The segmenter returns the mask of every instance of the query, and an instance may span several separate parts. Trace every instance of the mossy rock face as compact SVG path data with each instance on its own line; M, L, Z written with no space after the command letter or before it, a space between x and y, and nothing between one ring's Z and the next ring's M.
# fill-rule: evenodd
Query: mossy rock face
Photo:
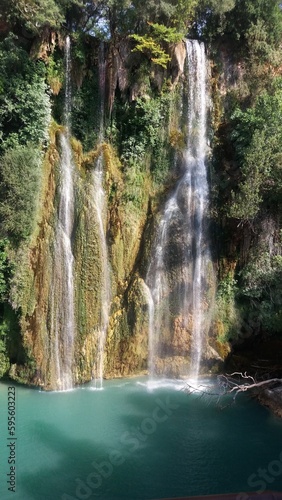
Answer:
M101 248L99 237L99 231L97 223L97 216L94 204L93 189L93 180L90 171L84 180L81 181L79 186L76 207L76 219L74 243L75 275L75 293L76 323L77 327L75 346L75 377L76 383L80 383L89 380L93 377L93 369L98 347L101 310L102 306L102 298L101 291L103 284L103 270Z
M163 358L157 357L155 360L155 373L158 375L164 375L169 378L178 378L187 377L187 374L189 374L190 366L191 361L189 357L185 356L168 356Z
M54 341L51 335L51 305L56 299L52 287L52 279L55 255L54 250L57 198L58 153L55 144L51 143L44 165L44 182L41 195L41 212L38 218L38 229L32 240L29 248L25 246L19 255L20 266L14 291L14 301L22 312L20 322L24 349L32 354L33 364L25 369L24 365L16 364L11 371L11 376L20 382L33 383L51 389L57 387L51 354ZM126 224L126 207L120 206L118 194L122 188L122 179L118 162L110 148L105 145L100 148L100 152L105 154L107 165L105 184L106 194L112 193L109 203L109 218L105 222L105 229L111 241L109 254L110 260L108 264L111 269L112 307L107 345L105 353L105 365L110 367L105 374L126 375L146 368L147 350L147 330L144 326L144 307L136 279L131 277L139 254L143 231L146 220L147 207L146 202L138 220L137 216ZM74 354L73 377L75 383L81 383L92 379L99 342L102 301L101 289L103 280L103 272L101 248L97 216L93 200L93 177L88 165L85 170L80 145L74 142L76 158L81 163L75 174L75 217L72 244L74 257L75 303L75 320L76 324ZM93 153L91 159L94 169L97 155ZM56 132L52 136L56 142Z
M148 306L146 297L144 291L144 284L142 279L136 274L126 294L126 300L122 297L116 298L114 302L114 309L110 322L106 348L105 377L127 376L136 373L140 373L147 370L148 345Z
M56 187L55 178L55 169L59 156L54 143L52 141L42 166L42 181L40 197L41 201L41 208L38 218L37 228L32 236L29 247L25 244L18 250L16 258L16 267L11 294L14 307L21 311L20 324L23 349L26 353L26 366L18 361L10 372L10 376L21 382L45 386L49 385L49 367L48 363L49 357L48 316L50 284L52 265L52 244L54 236L52 225L54 217L54 204ZM32 360L32 366L29 366L27 353L29 353Z
M167 87L162 95L151 91L149 101L143 102L144 113L160 112L166 105L169 110L164 121L157 121L162 125L153 130L157 149L147 146L141 160L138 155L138 145L142 146L142 137L137 137L133 153L126 161L116 140L116 149L108 142L98 142L98 124L95 128L92 145L88 122L86 132L78 130L80 121L74 124L75 134L89 150L85 154L81 143L75 137L70 140L74 163L74 194L75 198L74 221L71 243L74 260L74 316L75 320L73 380L76 385L93 379L99 347L104 269L97 215L94 204L93 170L97 165L97 161L103 161L103 188L105 196L104 230L106 234L111 295L111 306L109 312L109 323L104 352L104 377L126 376L147 371L148 355L148 306L143 280L148 266L157 222L157 215L177 178L182 160L183 140L180 95L180 87L171 87L172 99L168 98L169 93ZM21 311L20 323L22 348L26 356L14 363L10 373L17 380L28 383L34 383L48 389L56 388L54 360L50 355L54 345L54 336L52 328L52 303L59 310L60 294L54 294L52 283L54 277L55 245L59 201L60 165L59 137L65 129L53 122L50 131L50 143L44 162L37 226L29 243L25 245L18 257L18 273L13 292L15 308ZM171 303L168 328L164 332L164 351L171 345L173 356L178 359L188 353L191 342L191 319L184 327L180 304L172 299L176 285L181 287L181 242L175 229L172 236L174 242L169 251L169 276ZM79 105L79 95L84 96L85 87L81 93L76 92L73 97ZM177 157L178 168L174 168L173 157L174 153ZM182 368L176 368L175 374L182 372Z

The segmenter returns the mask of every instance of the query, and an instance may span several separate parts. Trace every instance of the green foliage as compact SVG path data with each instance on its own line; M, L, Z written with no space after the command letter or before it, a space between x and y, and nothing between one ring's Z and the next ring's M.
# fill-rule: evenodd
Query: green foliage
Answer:
M258 0L255 2L252 0L236 0L235 7L227 14L227 27L226 31L234 38L244 43L251 27L255 25L263 24L267 38L267 42L271 45L275 45L280 42L282 26L282 17L281 10L279 6L280 1L274 0Z
M101 98L99 90L98 77L98 71L90 71L88 77L83 80L81 87L73 92L72 121L72 132L83 144L84 151L90 151L93 147L97 139L99 133L101 114Z
M282 57L279 43L271 41L267 26L264 20L258 19L256 23L252 23L246 34L246 46L248 50L247 65L248 63L248 73L245 79L248 83L249 89L249 101L254 102L256 97L266 89L272 85L273 75L278 73L282 63Z
M135 211L139 212L142 208L144 204L147 194L144 190L145 187L146 173L139 164L132 164L131 167L126 167L124 174L125 185L125 189L122 195L122 201L126 206L129 211L133 213Z
M264 331L274 333L282 333L282 290L281 286L282 278L282 255L272 255L267 251L262 251L251 255L249 262L241 272L241 286L240 291L241 299L246 305L248 312L249 320L254 319L260 324Z
M7 373L10 367L10 363L9 358L7 354L5 339L7 331L7 324L2 323L1 325L0 323L0 379Z
M236 0L199 0L199 1L196 7L195 25L196 31L199 35L203 36L203 38L208 40L212 40L224 35L226 28L227 21L226 16L228 12L234 8Z
M198 0L162 0L157 2L154 0L147 0L144 4L144 0L99 0L95 2L84 2L83 6L80 10L74 9L69 10L73 24L80 27L84 31L103 39L115 38L120 35L124 36L133 33L143 35L148 32L148 22L154 23L158 23L167 27L174 27L184 35L194 19L194 15Z
M280 76L281 59L282 19L278 1L270 0L237 0L232 8L220 13L214 8L206 11L206 22L202 26L204 36L211 40L215 49L218 43L227 64L224 68L228 93L224 99L218 94L222 107L219 111L218 134L217 157L214 162L220 181L212 183L219 188L218 208L220 213L239 220L220 220L223 233L220 250L235 260L241 271L236 277L238 281L234 288L234 293L229 293L220 282L217 299L218 332L223 339L229 336L236 339L236 331L252 333L266 332L270 333L281 332L282 311L281 282L281 257L273 255L268 244L263 247L257 235L261 230L260 221L281 213L282 187L282 82ZM235 81L232 82L232 73L235 69ZM263 236L268 242L272 235ZM219 75L223 68L219 68Z
M124 188L122 196L122 202L128 207L132 207L132 211L139 213L142 208L144 208L144 203L147 198L150 181L150 172L153 180L160 187L166 178L169 170L170 162L170 155L171 147L169 143L168 125L170 104L172 94L164 92L158 96L139 98L134 102L125 104L120 102L115 108L115 119L112 124L115 141L121 160L123 167L123 172ZM108 134L112 136L112 131L109 129Z
M241 168L242 179L237 192L233 194L233 201L230 212L230 216L246 220L255 218L263 201L276 202L282 198L282 124L281 120L282 112L282 80L278 78L273 80L271 92L264 92L257 99L254 106L245 110L237 108L232 116L233 130L231 137L235 148L237 161Z
M72 34L72 59L78 63L82 64L81 65L85 64L86 56L85 37L83 32L79 31Z
M192 23L195 19L196 9L199 3L199 0L177 0L177 2L175 5L175 9L171 19L173 26L175 26L177 30L181 31L184 34L186 34Z
M229 272L225 277L225 278L221 280L218 286L217 296L222 299L229 303L233 301L237 291L238 291L237 285L237 281L234 277L233 273Z
M118 138L121 146L121 158L126 168L130 168L136 164L140 165L143 169L146 163L146 159L152 155L151 160L151 169L154 178L163 179L166 175L169 166L167 156L169 149L169 141L167 129L169 116L170 102L172 95L167 92L163 92L159 97L151 98L137 99L135 103L124 108L125 113L120 117L121 121L120 126L125 122L127 127L122 127Z
M171 59L169 55L162 46L163 43L175 43L179 42L182 38L182 34L177 32L175 28L169 28L163 25L156 23L149 23L152 29L152 35L146 34L142 36L137 34L129 35L138 43L132 51L135 52L142 52L148 55L152 62L166 68L168 63Z
M0 242L0 303L6 300L9 288L9 281L11 273L11 266L8 259L8 255L7 251L8 241L7 239L1 239Z
M36 33L39 29L45 25L56 27L60 25L63 20L63 17L61 12L59 3L54 0L11 0L12 6L19 19L21 19L25 24L27 28Z
M217 340L223 343L237 337L241 322L239 311L236 301L238 293L238 284L234 277L234 273L231 271L219 282L216 297L216 311L215 315L217 328Z
M135 47L131 52L142 52L148 55L151 61L165 68L166 68L168 63L171 59L164 49L162 49L160 44L155 41L152 37L147 35L142 36L135 34L137 35L131 35L137 43Z
M17 145L14 149L9 150L1 157L0 174L0 234L10 237L15 244L19 244L20 240L28 238L32 231L34 225L38 195L42 159L40 154L32 145L24 146Z
M14 38L7 38L0 45L0 151L21 144L31 143L40 145L48 140L48 131L51 113L50 100L47 92L47 88L44 77L45 73L44 65L30 60L27 53L21 48L16 45Z
M7 374L10 368L10 361L14 362L22 357L21 338L19 331L19 327L17 315L15 313L7 302L0 305L0 378Z
M246 54L249 51L256 51L258 47L257 42L261 42L260 51L263 47L264 41L270 46L278 46L281 39L282 21L282 15L278 0L259 0L255 1L251 0L214 0L210 1L204 0L200 0L197 11L196 24L201 33L206 39L213 40L222 37L233 43L234 50L238 52L242 51ZM255 45L251 43L252 38L255 38Z
M63 63L62 59L56 60L51 56L48 61L47 72L47 82L49 85L54 95L57 95L61 89L61 88L63 84L63 76L64 71L63 67Z
M33 34L37 34L41 32L44 27L50 27L57 30L65 20L65 17L70 9L78 5L82 7L82 1L78 0L1 0L0 16L7 20L12 27L18 23Z
M252 57L256 59L259 63L270 60L273 53L273 50L271 44L269 44L268 37L267 29L266 25L264 21L259 18L256 23L251 23L249 28L246 32L247 45L250 53Z
M182 33L177 32L176 28L174 27L167 27L163 25L156 23L151 23L151 22L147 24L149 24L153 31L154 38L160 43L164 42L169 43L177 43L182 40L183 36Z
M3 238L0 242L0 379L6 374L10 367L10 362L8 353L7 342L9 336L11 332L11 324L9 316L6 313L9 308L7 301L10 287L11 269L11 263L9 262L7 249L8 245L8 240Z

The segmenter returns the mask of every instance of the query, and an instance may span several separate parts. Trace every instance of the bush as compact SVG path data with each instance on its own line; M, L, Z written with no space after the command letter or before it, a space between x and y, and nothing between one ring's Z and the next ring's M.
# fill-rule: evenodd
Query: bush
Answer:
M237 279L235 281L233 271L231 271L219 282L216 299L216 308L215 321L217 333L217 341L224 343L237 337L241 324L240 314L236 300L238 293Z
M45 82L45 67L43 63L32 61L24 50L16 45L14 37L9 37L0 43L0 147L3 151L18 144L24 145L29 142L39 146L48 140L48 133L51 115L51 108L49 95L47 93L47 86Z
M81 87L73 92L72 121L72 131L76 138L82 142L85 151L90 151L94 146L100 131L101 109L101 98L98 85L98 72L93 70L83 81Z
M241 300L247 304L249 317L257 319L264 331L272 333L282 333L282 291L281 287L282 275L282 255L271 255L267 252L262 252L257 255L252 255L249 262L241 272L241 288L240 290Z
M123 114L118 117L117 125L119 129L118 139L121 151L121 158L126 167L136 163L144 166L146 157L152 153L151 169L154 176L159 169L163 175L166 166L164 157L170 147L167 128L168 124L171 94L165 92L158 96L150 98L138 98L133 105L123 106Z
M6 300L7 298L8 291L9 287L9 282L11 275L11 266L8 259L7 248L8 242L6 239L2 239L1 241L0 239L0 303Z
M258 213L263 202L281 202L282 196L282 156L281 152L282 140L282 125L281 121L282 107L282 78L275 78L272 83L272 88L269 92L265 91L257 98L254 106L245 110L237 109L232 116L233 131L231 136L236 153L236 158L241 170L241 180L238 191L234 193L229 216L245 220L253 219Z
M6 374L9 369L10 365L9 357L8 357L6 345L6 336L8 332L8 325L4 322L0 324L0 379Z
M28 238L32 231L35 219L41 168L41 157L39 152L32 145L26 146L18 146L13 149L8 151L1 157L0 162L0 231L2 235L9 236L14 243L18 244L20 240Z

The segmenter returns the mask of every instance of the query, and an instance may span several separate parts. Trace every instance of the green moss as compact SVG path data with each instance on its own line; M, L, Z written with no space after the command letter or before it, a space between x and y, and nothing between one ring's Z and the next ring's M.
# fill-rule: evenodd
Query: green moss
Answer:
M63 85L64 77L64 73L63 62L61 58L59 60L56 56L56 53L51 54L48 59L47 70L47 82L49 85L51 89L54 96L58 95Z
M215 309L214 328L217 341L224 345L227 341L237 339L242 323L241 315L237 300L238 291L237 282L234 277L234 266L231 266L224 276L219 282L216 298Z
M124 376L141 372L147 369L148 343L148 314L146 298L144 294L144 287L142 279L136 275L128 289L128 291L122 294L123 299L116 297L114 301L108 336L106 346L107 355L105 368L107 376L113 377L118 376Z
M93 202L90 183L79 193L83 194L83 198L81 207L76 206L76 211L77 221L74 248L75 264L75 273L77 281L76 291L77 290L76 298L77 302L77 320L79 327L79 337L83 340L88 333L98 328L101 305L100 288L101 290L101 261L99 235L96 220L96 214L93 206Z
M147 367L148 319L148 307L139 270L144 265L142 255L149 256L152 234L148 232L148 217L150 206L154 206L156 214L171 181L170 172L174 153L182 156L183 140L179 115L179 94L167 84L162 93L152 92L150 98L139 99L135 104L126 105L120 101L122 122L113 134L116 139L112 142L97 143L100 107L96 67L89 79L85 77L80 88L74 89L73 122L71 144L75 166L75 218L72 239L72 245L75 261L74 273L75 289L75 319L76 323L74 377L76 384L92 379L99 341L101 316L102 258L98 223L94 200L93 172L99 158L103 157L105 177L103 186L107 201L107 216L105 222L111 271L112 297L111 313L105 352L105 376L117 376L140 372ZM57 301L52 288L52 276L55 258L54 247L59 199L59 135L64 132L64 127L53 121L50 127L50 142L42 168L41 187L33 231L28 242L20 248L14 258L17 265L13 280L12 298L14 308L19 311L19 351L23 352L19 359L13 359L10 374L15 380L35 383L50 388L54 387L54 372L50 356L51 346L52 301ZM60 91L55 100L58 104L62 97ZM97 88L91 98L92 84ZM6 367L4 357L1 364Z
M74 89L73 95L72 118L72 132L77 139L82 142L84 151L91 151L99 138L101 111L101 97L99 89L99 82L98 67L93 67L93 63L91 60L91 69L88 69L87 74L87 78L83 78L85 71L79 66L75 66L77 78L80 80L78 87Z

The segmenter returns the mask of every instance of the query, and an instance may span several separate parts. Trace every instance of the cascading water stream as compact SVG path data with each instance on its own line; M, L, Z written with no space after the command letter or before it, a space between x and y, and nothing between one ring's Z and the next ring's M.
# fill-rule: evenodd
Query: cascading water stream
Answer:
M204 44L187 40L186 45L189 69L188 73L189 77L189 87L190 91L189 100L188 127L188 167L193 174L194 218L194 232L195 236L194 247L194 268L192 298L193 317L192 340L192 348L191 353L192 357L191 372L191 376L198 377L202 352L203 334L203 280L206 270L205 261L209 259L209 249L204 247L203 222L208 202L208 187L206 165L205 165L207 141L206 135L207 119L206 80L206 66L205 49Z
M55 232L54 255L54 262L51 291L52 295L51 304L51 337L52 341L51 354L51 372L53 369L53 384L57 390L66 390L71 389L73 385L72 370L74 350L75 325L74 308L74 283L73 270L74 262L71 241L74 219L74 168L70 143L70 130L71 124L70 120L71 108L71 50L69 37L67 37L65 48L65 63L66 77L64 118L66 130L61 134L60 141L61 147L60 170L59 199L58 219Z
M143 282L144 292L144 294L146 298L148 306L148 316L149 320L148 331L148 341L149 339L148 352L149 356L148 361L148 367L150 375L154 374L154 354L155 356L154 347L154 336L155 330L154 332L155 326L154 322L155 316L155 306L151 291L150 289L145 282Z
M99 338L98 341L98 350L97 354L95 375L96 385L98 388L102 388L103 382L104 352L105 343L109 320L109 312L111 297L110 280L110 276L108 260L108 253L106 237L105 222L106 209L105 194L103 187L103 158L100 156L93 174L93 202L95 211L99 237L101 265L101 287L100 291L101 295L100 322L98 329Z
M102 388L103 384L104 356L104 351L109 320L109 314L111 299L111 290L110 269L108 257L108 252L106 236L106 217L107 209L105 192L103 188L103 181L104 177L103 166L103 153L102 149L93 172L93 202L98 229L100 250L101 266L101 298L100 321L98 332L99 337L98 342L98 348L96 361L95 378L97 388ZM99 76L100 98L100 120L99 143L102 144L103 140L104 118L105 90L105 68L104 45L102 41L100 48L99 55Z
M149 322L149 368L151 375L156 375L158 360L166 357L169 348L173 356L181 344L181 335L170 332L177 327L171 318L178 318L178 332L186 332L186 344L191 344L184 349L185 353L189 350L191 362L187 374L194 378L198 377L205 333L205 315L204 296L206 288L206 280L207 266L210 259L206 233L205 220L208 201L208 185L205 161L206 155L206 131L207 111L206 88L206 68L205 49L203 44L194 40L186 40L187 59L188 94L187 141L184 160L183 174L174 191L166 203L158 228L156 240L146 278L153 306L148 298ZM174 347L168 347L168 336Z
M71 80L71 46L70 37L67 35L65 43L65 91L64 114L64 123L66 127L66 132L69 138L71 126L71 113L72 103Z
M165 322L168 320L167 311L169 292L169 287L166 274L165 251L167 240L167 233L170 221L175 208L177 207L173 196L168 201L165 207L163 216L160 222L157 234L156 243L153 257L149 266L146 281L148 285L146 292L147 298L149 317L149 372L153 377L155 374L155 359L158 354L158 349L161 339L161 332Z

